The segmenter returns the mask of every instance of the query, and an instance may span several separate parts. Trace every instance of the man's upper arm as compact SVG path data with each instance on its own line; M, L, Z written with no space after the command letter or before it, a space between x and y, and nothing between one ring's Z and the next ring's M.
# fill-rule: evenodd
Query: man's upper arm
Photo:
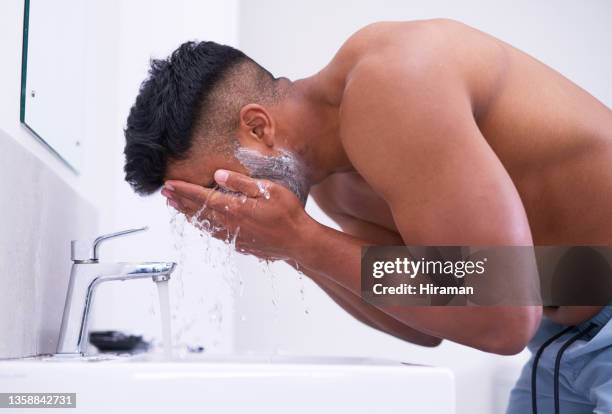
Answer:
M473 117L470 96L458 70L441 58L423 62L405 62L377 57L354 68L347 85L341 110L341 135L347 154L360 174L390 205L394 219L406 244L450 245L528 245L532 242L526 215L516 188L504 167L482 135Z

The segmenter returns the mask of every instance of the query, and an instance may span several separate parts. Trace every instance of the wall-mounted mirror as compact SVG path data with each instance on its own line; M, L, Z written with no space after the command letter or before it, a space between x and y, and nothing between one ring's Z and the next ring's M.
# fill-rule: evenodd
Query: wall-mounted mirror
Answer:
M75 172L79 170L85 135L83 118L80 110L85 104L85 81L84 77L87 47L84 34L86 30L84 18L86 3L80 0L25 0L21 94L21 122L41 140Z

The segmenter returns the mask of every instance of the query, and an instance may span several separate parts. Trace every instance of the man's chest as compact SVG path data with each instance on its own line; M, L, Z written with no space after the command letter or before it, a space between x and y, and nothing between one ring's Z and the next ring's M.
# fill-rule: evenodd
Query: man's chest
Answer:
M397 233L397 229L390 209L385 200L381 198L359 174L351 172L335 174L329 177L313 189L312 194L319 205L326 213L332 216L341 216L354 222L361 222L365 225L380 227L391 232Z

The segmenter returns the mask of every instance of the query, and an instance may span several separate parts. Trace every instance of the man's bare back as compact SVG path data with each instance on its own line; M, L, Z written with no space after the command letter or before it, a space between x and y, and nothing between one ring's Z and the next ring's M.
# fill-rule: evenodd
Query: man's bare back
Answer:
M517 190L525 210L534 244L579 245L612 244L612 111L566 78L528 55L488 35L456 22L437 20L420 22L381 23L366 27L349 39L331 63L316 76L325 89L333 92L328 99L342 103L344 90L353 70L364 62L374 61L387 76L401 76L401 71L387 71L388 64L401 60L409 62L407 69L432 58L436 65L444 65L444 71L455 73L466 86L465 95L471 102L474 118L480 132L501 162ZM337 222L345 232L374 243L385 244L404 244L389 206L355 170L332 175L313 188L311 193L321 208ZM547 316L561 324L574 324L587 319L597 312L598 308L565 308L545 309ZM414 146L411 153L394 153L408 162L420 153L420 147ZM404 140L411 141L411 130L397 130L397 134ZM407 114L412 110L408 99L403 102L389 102L390 105L404 105ZM370 163L383 163L387 160L372 157ZM415 175L412 180L428 185ZM353 119L346 117L342 122L351 123ZM402 78L394 81L402 85Z

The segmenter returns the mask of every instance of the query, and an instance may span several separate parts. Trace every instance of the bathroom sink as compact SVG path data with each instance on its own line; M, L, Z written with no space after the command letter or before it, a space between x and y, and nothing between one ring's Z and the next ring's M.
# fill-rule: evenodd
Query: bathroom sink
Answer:
M240 413L291 414L306 413L454 413L454 388L452 375L447 369L413 365L382 360L353 358L275 357L234 356L225 358L200 355L190 356L186 359L164 360L147 354L133 357L97 357L83 358L55 357L0 361L0 393L48 392L59 393L76 393L76 408L58 409L53 412L80 413ZM38 409L21 409L24 414Z

